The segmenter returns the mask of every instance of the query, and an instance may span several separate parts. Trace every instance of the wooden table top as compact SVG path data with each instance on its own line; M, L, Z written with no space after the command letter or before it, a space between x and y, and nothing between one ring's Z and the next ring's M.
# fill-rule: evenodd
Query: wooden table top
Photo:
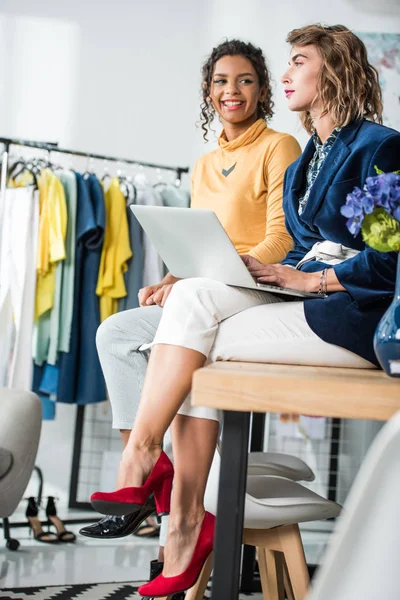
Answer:
M379 420L387 420L396 412L400 410L400 378L390 378L381 370L352 369L328 367L300 366L221 361L196 371L193 378L192 395L192 405L203 406L233 411L287 413L306 415Z

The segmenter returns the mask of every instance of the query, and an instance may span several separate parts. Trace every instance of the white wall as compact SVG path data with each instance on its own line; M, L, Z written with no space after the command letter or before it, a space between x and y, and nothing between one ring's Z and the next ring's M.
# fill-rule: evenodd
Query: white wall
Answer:
M197 157L212 146L204 147L200 131L195 126L199 111L200 67L205 55L224 38L236 36L260 45L265 52L276 84L274 128L295 134L304 145L307 137L300 129L296 116L287 111L279 80L286 67L289 51L284 39L290 29L312 22L342 23L357 31L400 32L400 6L397 0L337 0L332 2L289 0L274 1L268 0L197 0L114 0L110 2L103 0L3 0L0 7L0 133L4 135L56 140L61 144L80 149L172 164L193 164ZM57 487L68 486L74 411L73 407L61 405L57 421L45 423L38 460L44 470L47 480Z
M262 47L269 63L275 85L275 116L271 124L274 128L295 134L303 144L307 138L301 130L296 115L288 113L279 78L286 67L289 50L284 38L291 29L311 22L342 23L358 31L400 32L400 4L395 0L337 0L333 3L323 3L318 0L283 0L278 3L274 0L209 0L198 2L191 0L147 0L116 0L112 3L105 0L75 0L54 2L50 0L3 0L0 9L0 71L2 75L0 94L0 131L5 135L55 140L64 145L94 152L114 154L150 161L192 165L197 157L213 145L204 146L200 131L195 126L199 113L200 67L206 54L225 37L242 37Z
M199 67L202 57L203 10L200 3L181 0L166 3L161 0L134 1L114 0L54 2L50 0L21 1L5 0L0 5L0 35L1 45L0 72L5 75L0 98L0 130L6 135L59 141L61 145L94 152L136 158L146 161L185 165L192 162L190 150L196 130L194 123L198 114Z
M275 114L271 124L275 129L288 132L296 136L304 146L308 136L301 130L297 116L287 110L285 99L280 82L281 75L286 70L289 53L289 47L285 41L288 32L293 29L310 23L319 22L326 24L343 24L355 31L400 33L400 3L396 0L336 0L332 2L322 2L318 0L251 0L245 3L240 0L213 0L211 7L212 11L209 17L209 26L207 30L209 46L216 44L224 37L239 37L258 45L262 48L269 64L275 85Z

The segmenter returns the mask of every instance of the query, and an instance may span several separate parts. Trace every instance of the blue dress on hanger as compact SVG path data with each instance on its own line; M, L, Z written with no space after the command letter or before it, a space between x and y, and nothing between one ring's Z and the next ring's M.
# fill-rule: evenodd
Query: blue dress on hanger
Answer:
M96 294L96 288L106 223L106 219L103 188L96 176L90 175L86 180L81 174L76 174L78 191L75 269L74 302L71 334L70 353L60 353L57 402L72 403L83 405L104 401L106 397L106 388L96 348L95 337L100 321L99 300Z
M119 302L119 311L137 308L139 307L138 295L139 291L143 286L143 263L144 259L143 250L143 230L136 217L128 207L132 202L128 199L127 215L129 227L129 237L133 255L129 263L129 267L124 276L127 293L125 297L121 298Z

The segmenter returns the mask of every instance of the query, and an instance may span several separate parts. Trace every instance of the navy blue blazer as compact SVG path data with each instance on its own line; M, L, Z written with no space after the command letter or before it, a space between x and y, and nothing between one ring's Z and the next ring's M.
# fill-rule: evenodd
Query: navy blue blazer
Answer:
M373 348L373 336L376 326L393 299L396 275L397 253L380 253L365 245L360 233L355 239L346 226L346 220L340 213L340 208L345 202L346 196L355 186L362 187L367 177L375 175L375 165L386 173L400 169L400 133L394 130L366 120L358 120L342 128L314 183L302 216L298 214L299 199L305 189L307 167L316 148L311 138L303 153L287 170L285 175L283 203L287 228L294 241L294 248L281 263L295 266L317 241L329 240L360 251L358 255L333 267L339 281L346 291L332 293L327 298L305 300L304 307L306 320L313 331L324 341L345 348L378 365ZM314 261L303 264L301 271L321 271L326 264Z

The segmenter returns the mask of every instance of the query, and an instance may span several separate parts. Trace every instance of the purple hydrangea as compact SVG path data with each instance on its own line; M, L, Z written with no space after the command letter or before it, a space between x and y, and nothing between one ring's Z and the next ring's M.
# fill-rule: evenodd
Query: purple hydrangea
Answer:
M346 226L355 238L360 232L365 215L370 214L377 208L383 208L391 217L400 222L400 174L396 173L382 173L373 177L368 177L362 190L357 187L350 193L346 197L346 204L341 207L341 214L347 218Z

